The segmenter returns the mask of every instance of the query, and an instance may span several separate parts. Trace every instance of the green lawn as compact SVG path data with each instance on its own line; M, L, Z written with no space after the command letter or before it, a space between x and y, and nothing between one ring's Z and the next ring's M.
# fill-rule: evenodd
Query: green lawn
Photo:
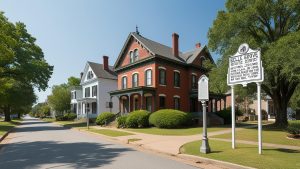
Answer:
M199 152L199 150L201 145L201 141L197 141L188 143L183 146L180 151L182 153L194 155L209 158L224 161L252 167L264 169L291 169L300 168L300 151L295 150L281 149L263 147L263 154L259 156L257 146L244 144L238 144L236 149L234 151L231 147L231 143L229 142L218 141L214 140L210 140L209 143L213 153L207 154L203 154Z
M87 131L92 132L105 135L107 136L114 137L123 136L132 135L134 134L126 132L113 130L107 129L99 129L91 128Z
M189 135L202 134L202 127L187 128L173 129L164 129L152 127L153 128L147 128L131 129L127 129L125 130L136 132L144 133L148 134L161 135L169 135L182 136ZM227 126L222 127L222 126L220 127L214 127L208 128L208 132L212 132L217 131L229 129Z
M262 139L263 143L268 143L279 144L296 146L300 146L300 140L296 140L290 139L287 138L287 134L284 130L280 129L272 128L268 128L268 126L264 127L263 126L262 135ZM241 140L254 141L258 141L258 132L257 128L254 128L250 129L243 129L239 131L236 131L236 139ZM213 136L215 138L220 138L231 139L231 133L227 133L229 134L225 134Z
M13 121L9 122L0 121L0 136L4 135L5 133L17 125L19 125L21 120L11 120Z

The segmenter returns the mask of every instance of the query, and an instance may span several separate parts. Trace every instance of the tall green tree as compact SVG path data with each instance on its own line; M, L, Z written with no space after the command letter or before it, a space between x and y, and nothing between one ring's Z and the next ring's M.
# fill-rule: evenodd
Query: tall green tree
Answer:
M5 121L10 121L10 113L15 102L21 102L20 100L25 97L18 97L16 94L22 93L22 91L16 92L14 91L19 88L20 84L24 85L26 87L31 88L35 87L39 90L45 90L48 86L48 82L51 76L53 71L53 67L48 64L44 58L44 55L40 47L35 43L36 39L27 32L25 24L18 22L16 24L10 23L1 11L0 14L0 98L2 98L0 105L4 111L5 115ZM34 95L33 91L32 89L30 96ZM14 101L9 100L8 98L14 98ZM28 105L32 105L32 103L28 103ZM20 106L27 106L25 105L17 105ZM31 99L32 101L36 99ZM4 98L7 98L5 101Z
M71 94L69 88L70 87L66 84L63 84L59 85L53 86L52 90L52 94L49 96L48 97L48 102L51 107L58 113L63 113L69 110L70 110Z
M79 86L80 84L80 78L79 78L72 76L68 78L68 82L67 85L71 87L72 86Z
M300 0L246 0L242 1L238 0L228 0L226 3L226 10L219 11L217 17L214 22L208 33L209 43L209 48L213 51L223 55L218 66L219 70L216 69L212 70L211 77L212 82L221 80L223 85L226 83L226 74L228 66L228 59L230 55L234 54L241 43L248 43L251 48L261 48L263 65L265 72L265 80L262 85L263 91L271 97L274 103L276 111L276 124L280 126L287 126L287 108L289 101L300 81L300 20ZM218 87L223 90L225 87ZM215 74L220 75L214 77Z

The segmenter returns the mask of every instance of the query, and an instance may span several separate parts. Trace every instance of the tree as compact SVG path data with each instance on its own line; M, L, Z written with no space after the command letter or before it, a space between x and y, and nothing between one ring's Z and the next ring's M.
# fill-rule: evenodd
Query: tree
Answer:
M59 85L53 86L52 90L52 94L49 96L48 97L48 102L51 107L57 112L62 113L66 111L70 110L71 94L69 88L69 86L65 84L63 84Z
M20 86L26 88L27 95L30 89L30 96L34 96L33 87L35 87L39 90L45 90L48 86L48 82L52 74L53 70L53 66L51 66L45 61L43 52L40 47L35 44L36 39L27 32L25 24L18 22L16 24L10 23L6 17L0 11L0 79L0 96L1 100L0 105L4 111L5 115L5 121L10 121L10 113L12 109L12 105L16 102L22 103L22 105L15 105L18 106L25 106L32 105L35 100L33 97L26 101L32 101L31 103L27 102L26 103L22 100L27 96L22 94L22 97L19 97L22 92L22 88ZM17 92L16 89L21 89Z
M80 78L77 78L72 76L68 78L68 84L67 82L68 86L72 87L70 86L79 86L80 84Z
M222 55L219 66L220 70L212 70L211 76L215 74L222 74L222 76L211 77L216 80L222 80L224 85L226 81L226 74L228 66L228 61L229 55L234 54L241 43L247 42L253 48L261 48L263 65L265 70L265 80L262 85L263 91L271 97L274 103L276 111L276 120L275 124L279 126L287 126L287 106L289 101L300 81L300 59L299 55L300 51L300 0L248 0L244 1L234 0L228 0L226 4L226 11L219 11L217 17L214 22L208 33L209 41L209 49Z

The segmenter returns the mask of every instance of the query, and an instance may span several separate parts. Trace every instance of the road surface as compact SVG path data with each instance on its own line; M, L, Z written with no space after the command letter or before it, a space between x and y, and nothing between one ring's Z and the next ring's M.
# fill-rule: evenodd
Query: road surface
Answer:
M36 119L29 118L25 118L23 124L17 127L14 132L9 135L6 140L6 144L0 148L0 169L27 169L44 168L51 169L86 168L117 169L195 169L195 167L176 161L150 153L138 151L128 147L108 141L98 136L64 128L56 125L56 124L44 122Z

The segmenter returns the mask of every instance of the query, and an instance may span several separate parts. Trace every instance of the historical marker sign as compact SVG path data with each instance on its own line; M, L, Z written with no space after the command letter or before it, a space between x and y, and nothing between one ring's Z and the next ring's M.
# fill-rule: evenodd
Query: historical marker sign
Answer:
M209 100L209 96L208 81L208 77L204 75L203 75L199 78L198 83L198 100L201 101L207 101Z
M248 44L241 44L239 48L237 53L229 58L229 64L228 75L227 79L228 85L241 84L244 86L248 83L255 82L259 82L263 81L263 71L261 59L261 53L259 49L257 50L253 50L249 48Z
M264 79L264 74L261 59L261 54L260 49L256 50L251 49L248 44L245 43L240 45L235 55L229 57L229 65L227 77L227 82L231 87L231 94L232 128L232 148L235 149L235 109L234 85L241 84L245 86L249 83L256 82L257 86L257 90L258 110L257 115L258 113L258 136L259 154L261 154L262 148L262 129L261 106L261 83Z

